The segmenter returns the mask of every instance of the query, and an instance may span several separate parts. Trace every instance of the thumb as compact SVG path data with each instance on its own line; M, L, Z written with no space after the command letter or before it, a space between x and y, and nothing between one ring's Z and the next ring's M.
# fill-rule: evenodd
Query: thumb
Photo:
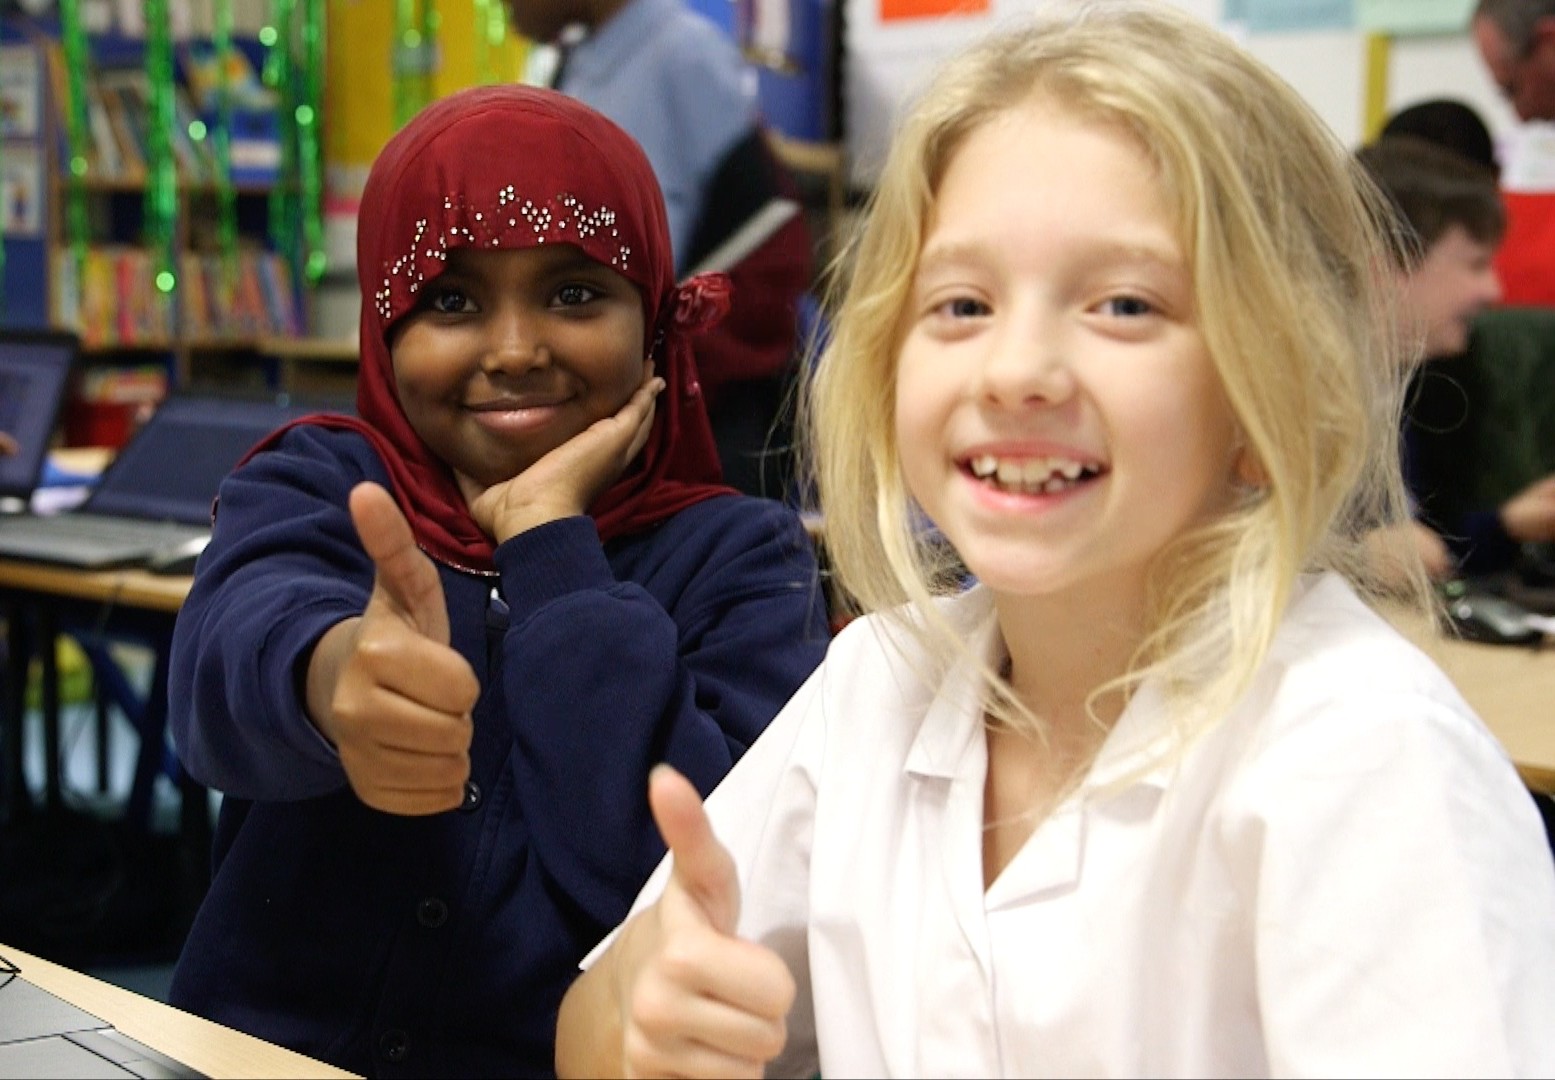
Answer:
M408 522L390 494L376 483L364 482L354 486L349 498L351 515L364 549L375 563L377 574L373 597L368 606L383 600L397 614L408 621L423 635L445 646L450 640L448 617L441 581L431 561L417 546Z
M740 902L738 880L733 859L715 836L698 793L688 780L668 765L660 764L653 769L649 778L649 802L658 828L674 858L672 878L698 905L714 929L723 934L732 935L737 924Z

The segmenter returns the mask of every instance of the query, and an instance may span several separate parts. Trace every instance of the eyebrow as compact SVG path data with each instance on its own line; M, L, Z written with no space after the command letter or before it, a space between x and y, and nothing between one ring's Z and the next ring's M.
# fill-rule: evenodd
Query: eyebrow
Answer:
M1186 272L1186 259L1176 247L1158 243L1117 238L1089 239L1083 251L1086 262L1107 263L1145 264L1172 272ZM980 261L985 257L987 245L980 241L949 240L932 242L921 251L917 271Z

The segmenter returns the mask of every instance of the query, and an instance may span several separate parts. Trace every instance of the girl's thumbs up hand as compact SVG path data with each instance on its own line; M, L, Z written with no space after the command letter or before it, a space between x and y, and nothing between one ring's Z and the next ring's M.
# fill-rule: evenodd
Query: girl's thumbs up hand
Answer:
M650 775L649 796L654 818L673 856L672 874L661 899L623 931L619 986L623 1024L623 1056L628 1076L761 1076L765 1064L780 1053L786 1041L786 1017L795 996L795 983L783 960L769 948L734 936L741 900L734 861L715 837L695 788L670 767L661 765Z
M365 804L390 813L412 815L436 813L459 805L469 770L469 749L474 729L470 714L479 692L478 679L464 658L449 645L449 621L437 568L417 547L409 525L391 496L379 486L365 482L352 490L350 508L361 542L378 569L375 585L362 616L337 623L321 638L307 667L307 710L322 733L335 745L352 789Z

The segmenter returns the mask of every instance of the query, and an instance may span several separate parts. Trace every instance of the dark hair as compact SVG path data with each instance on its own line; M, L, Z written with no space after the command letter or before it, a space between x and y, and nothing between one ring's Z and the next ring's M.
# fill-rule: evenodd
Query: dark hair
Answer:
M1493 172L1433 143L1408 135L1387 135L1358 151L1355 157L1392 204L1398 216L1401 235L1393 251L1400 266L1411 268L1452 226L1460 226L1481 243L1498 245L1505 231L1506 217Z
M1458 154L1499 175L1499 168L1490 131L1478 112L1464 102L1448 99L1433 99L1412 105L1394 114L1382 127L1381 136L1407 135L1426 140Z
M1555 0L1479 0L1474 13L1474 19L1485 18L1495 25L1506 39L1514 55L1525 56L1533 46L1536 27L1541 18L1555 15Z

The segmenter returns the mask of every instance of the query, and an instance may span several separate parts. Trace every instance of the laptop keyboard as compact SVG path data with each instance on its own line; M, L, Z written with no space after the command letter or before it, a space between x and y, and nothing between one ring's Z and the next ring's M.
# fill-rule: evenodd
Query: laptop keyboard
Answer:
M0 518L0 555L82 566L109 566L143 562L157 553L209 534L207 528L168 522L145 521L75 512L49 517L20 515Z

